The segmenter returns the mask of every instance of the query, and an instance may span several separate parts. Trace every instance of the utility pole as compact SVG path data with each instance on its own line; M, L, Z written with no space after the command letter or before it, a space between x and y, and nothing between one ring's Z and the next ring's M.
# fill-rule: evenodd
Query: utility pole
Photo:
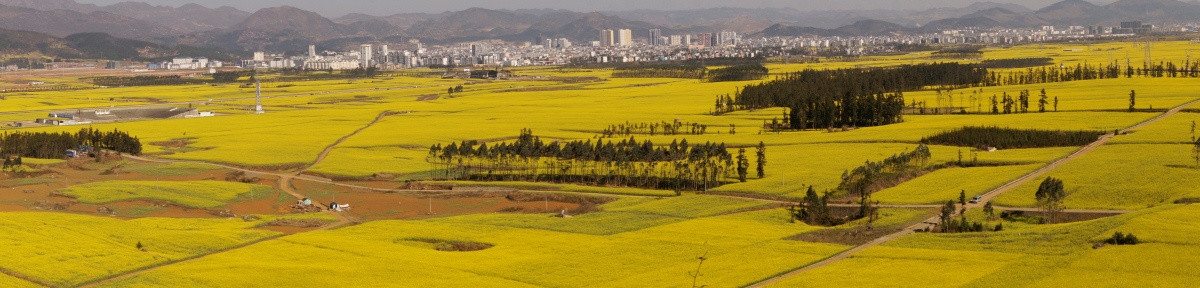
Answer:
M1145 60L1147 69L1153 65L1151 52L1152 50L1152 42L1148 39L1145 46Z
M256 102L254 114L264 114L264 113L261 95L261 81L257 74L257 70L254 70L254 74L256 93Z

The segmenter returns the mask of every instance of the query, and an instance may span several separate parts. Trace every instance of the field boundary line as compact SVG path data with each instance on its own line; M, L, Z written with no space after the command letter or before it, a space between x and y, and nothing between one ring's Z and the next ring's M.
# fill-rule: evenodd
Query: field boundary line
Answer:
M7 268L0 267L0 273L31 283L41 286L46 287L55 287L53 286L38 280L34 279L31 277L18 273Z
M128 278L146 272L152 271L163 267L190 261L247 247L256 244L271 240L278 239L288 235L284 233L270 236L239 244L222 249L206 253L189 256L177 259L144 266L130 270L120 274L117 274L91 280L75 285L75 287L93 287L111 282Z

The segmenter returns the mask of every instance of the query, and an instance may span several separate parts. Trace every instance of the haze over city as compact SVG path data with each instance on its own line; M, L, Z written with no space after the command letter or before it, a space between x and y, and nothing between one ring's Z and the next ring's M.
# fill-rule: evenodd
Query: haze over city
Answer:
M620 11L646 9L655 10L688 10L721 7L756 8L790 8L803 11L814 10L857 10L890 9L916 10L940 7L963 7L976 2L959 0L921 0L903 1L881 0L748 0L737 1L717 0L679 0L657 1L631 0L605 0L591 1L569 0L489 0L399 1L356 0L329 1L319 0L265 0L259 1L213 0L198 1L188 0L147 0L142 2L158 5L178 6L189 3L197 3L208 7L229 6L249 11L275 6L288 5L317 12L330 17L336 17L351 13L363 13L373 15L382 15L400 13L437 13L475 7L494 9L562 9L580 12L605 11ZM992 0L998 3L1013 3L1037 9L1058 1L1052 0ZM104 5L122 2L127 0L81 0L77 2ZM1096 4L1107 4L1115 0L1088 0Z

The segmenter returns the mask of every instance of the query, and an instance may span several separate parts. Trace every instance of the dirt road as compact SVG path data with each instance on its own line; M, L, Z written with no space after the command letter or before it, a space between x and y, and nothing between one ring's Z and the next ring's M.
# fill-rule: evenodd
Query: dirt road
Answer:
M124 157L140 161L163 163L171 163L180 162L195 163L219 167L237 171L275 176L279 178L278 183L279 189L298 199L307 198L296 190L291 182L310 167L315 166L325 159L333 149L348 139L374 125L393 113L389 111L384 111L371 122L347 135L340 138L332 144L328 146L319 154L314 162L294 172L287 173L256 171L244 168L221 164L198 161L186 161L166 160L128 155ZM166 266L190 261L203 258L207 256L244 248L260 242L276 239L284 235L276 235L241 244L221 250L196 255L178 260L158 264L115 275L86 284L80 287L92 287L131 277ZM341 212L330 210L324 210L339 219L335 222L322 226L312 231L333 229L353 223L351 219ZM325 206L321 202L314 205Z

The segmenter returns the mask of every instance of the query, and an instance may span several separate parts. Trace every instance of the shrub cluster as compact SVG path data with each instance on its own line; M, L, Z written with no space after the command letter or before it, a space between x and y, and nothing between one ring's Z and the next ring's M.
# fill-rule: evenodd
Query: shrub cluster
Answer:
M1121 232L1115 232L1113 236L1105 240L1105 244L1116 245L1135 245L1140 243L1139 239L1131 233L1129 234L1125 234Z

